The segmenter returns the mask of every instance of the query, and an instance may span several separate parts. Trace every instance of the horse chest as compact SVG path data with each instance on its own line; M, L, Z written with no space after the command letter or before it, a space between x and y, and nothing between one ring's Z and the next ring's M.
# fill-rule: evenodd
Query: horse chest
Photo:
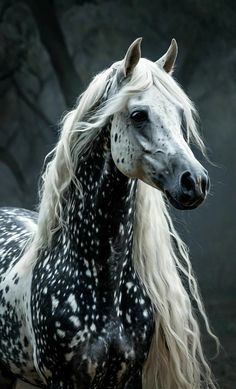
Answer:
M69 280L60 276L61 272L54 268L41 274L41 291L36 287L32 294L33 304L33 312L33 320L36 337L37 352L39 369L47 376L51 374L55 375L57 370L69 369L76 382L85 382L87 387L116 387L115 383L111 384L112 380L119 382L138 368L142 366L147 354L153 329L153 314L149 299L142 288L134 271L128 266L122 272L113 283L117 282L118 288L107 284L103 276L92 277L93 271L90 271L89 284L86 276L84 280L81 274L78 280L79 273L78 269L71 272L70 287L67 288ZM50 282L47 278L54 274ZM38 274L41 269L34 269Z

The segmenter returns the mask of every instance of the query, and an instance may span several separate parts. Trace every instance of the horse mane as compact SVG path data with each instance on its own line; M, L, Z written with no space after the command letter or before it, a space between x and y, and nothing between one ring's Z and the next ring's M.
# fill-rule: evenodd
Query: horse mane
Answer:
M211 330L200 296L189 258L188 251L174 227L163 195L161 192L139 181L137 192L133 250L133 261L135 269L152 302L155 313L155 332L153 336L151 347L143 373L143 388L148 389L185 389L216 388L201 346L199 326L193 312L193 300L202 317L209 335L218 341ZM64 200L71 183L75 184L83 199L83 189L76 174L76 169L81 158L89 154L92 145L100 131L114 114L122 110L131 96L148 88L154 84L171 99L175 99L182 105L188 140L193 140L204 152L204 145L196 128L196 111L192 103L174 79L152 62L142 58L135 69L131 79L121 89L117 88L114 75L119 65L119 62L96 76L81 96L75 108L65 116L62 122L62 128L58 144L51 153L51 159L44 173L40 193L39 215L37 229L26 250L29 263L34 264L39 250L50 247L53 235L64 226L66 213ZM188 287L184 287L184 280L188 280Z
M155 320L155 331L148 357L143 374L143 387L149 389L185 389L216 388L211 375L211 371L204 357L200 339L200 331L198 323L193 312L193 304L197 307L204 322L207 332L215 341L218 348L218 340L211 330L209 324L194 275L186 246L178 234L173 224L163 195L155 189L143 183L139 183L139 189L137 194L136 213L133 254L134 266L151 300L156 313ZM188 287L184 287L183 283L187 281Z

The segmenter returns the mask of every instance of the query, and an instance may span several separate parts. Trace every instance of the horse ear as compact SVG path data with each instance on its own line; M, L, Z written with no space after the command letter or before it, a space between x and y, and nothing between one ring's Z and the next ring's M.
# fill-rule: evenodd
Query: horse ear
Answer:
M119 81L121 81L128 77L131 77L134 69L138 63L141 57L141 44L142 38L137 38L130 46L127 51L125 56L122 62L117 76L118 76Z
M177 43L175 39L172 39L171 44L167 51L160 59L156 61L156 64L163 69L168 73L170 73L174 70L173 69L176 59L178 52L178 48Z

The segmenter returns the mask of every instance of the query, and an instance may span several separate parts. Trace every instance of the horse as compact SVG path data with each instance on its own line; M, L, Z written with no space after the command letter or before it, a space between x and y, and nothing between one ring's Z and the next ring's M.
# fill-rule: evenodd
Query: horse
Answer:
M190 142L195 142L204 153L204 145L196 126L197 113L193 104L172 76L177 54L177 42L173 39L166 53L156 63L141 57L141 38L137 38L129 47L123 59L97 75L80 97L73 110L66 114L62 122L59 141L51 153L42 177L38 212L14 208L1 208L0 214L0 364L3 374L1 388L12 388L17 377L40 388L57 389L185 389L216 388L216 384L202 347L198 320L195 314L196 306L210 336L217 340L210 328L209 323L192 269L187 248L176 231L169 212L169 203L181 211L197 208L206 198L210 185L207 171L195 157L190 148Z

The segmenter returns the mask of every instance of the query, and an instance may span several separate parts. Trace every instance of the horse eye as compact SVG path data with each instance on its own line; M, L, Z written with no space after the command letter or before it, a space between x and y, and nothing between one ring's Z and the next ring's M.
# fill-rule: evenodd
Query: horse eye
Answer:
M138 123L141 123L147 120L148 118L147 112L142 110L138 111L134 111L131 115L131 119Z

